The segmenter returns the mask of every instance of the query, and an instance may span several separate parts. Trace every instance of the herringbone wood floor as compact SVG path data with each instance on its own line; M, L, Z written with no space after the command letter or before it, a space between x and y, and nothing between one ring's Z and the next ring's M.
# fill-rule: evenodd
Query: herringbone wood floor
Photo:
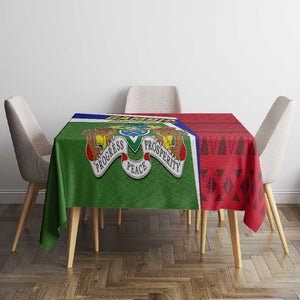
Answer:
M254 298L272 298L299 299L300 293L300 206L292 205L279 205L281 219L284 227L290 251L288 256L284 254L277 232L271 234L267 219L255 235L242 222L243 213L239 213L239 220L243 265L243 269L235 269L234 265L227 217L224 223L219 225L216 212L209 212L208 219L206 254L201 256L199 252L200 234L194 232L194 226L186 227L186 214L178 210L124 210L121 228L116 225L117 209L105 209L105 228L100 234L100 252L96 255L93 250L92 217L86 223L80 222L73 269L67 270L64 265L66 256L67 237L68 231L64 229L61 236L49 253L38 245L42 213L42 205L36 205L29 231L22 233L16 252L12 254L10 250L21 209L21 205L0 205L0 299L77 299L81 298L94 299L185 299Z

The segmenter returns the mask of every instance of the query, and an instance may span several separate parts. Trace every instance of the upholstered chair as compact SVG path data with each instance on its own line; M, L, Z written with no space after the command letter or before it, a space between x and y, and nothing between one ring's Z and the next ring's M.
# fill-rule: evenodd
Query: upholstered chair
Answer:
M181 113L181 105L179 95L176 86L131 86L128 90L126 104L125 109L125 113Z
M260 158L261 168L267 206L267 215L273 232L275 229L272 217L272 213L274 218L285 253L289 253L284 232L282 226L274 196L272 192L271 184L279 178L284 157L286 150L288 139L295 108L295 102L283 96L277 98L266 116L255 137Z
M264 186L267 209L267 214L270 224L271 230L274 231L275 227L273 221L273 216L274 218L285 253L289 253L289 251L274 197L272 192L271 185L275 180L279 178L282 165L285 153L295 107L295 102L286 98L281 96L276 99L260 127L255 137L260 160L262 175ZM205 230L207 220L202 220L203 233ZM204 253L205 249L201 248L201 252ZM205 239L204 235L201 239Z
M132 86L128 89L126 105L125 108L125 113L181 113L181 103L178 91L175 86ZM196 213L196 231L199 231L200 221L200 209ZM187 209L187 223L190 227L191 223L191 211ZM220 222L224 220L224 214L223 209L218 211L219 218ZM121 223L121 216L122 210L120 207L118 210L118 225L122 224Z
M126 104L125 109L125 113L181 113L181 105L179 96L177 88L174 86L131 86L128 90ZM118 215L117 224L120 225L121 223L122 210L120 207L118 210ZM188 225L191 225L191 212L189 209L187 212L187 221Z
M6 100L4 104L8 123L19 168L22 178L29 183L26 195L21 214L14 239L11 251L14 252L16 248L25 219L27 216L25 227L25 229L28 229L33 209L39 190L47 188L46 187L50 159L52 147L43 133L37 121L25 100L21 97L15 96L7 100Z

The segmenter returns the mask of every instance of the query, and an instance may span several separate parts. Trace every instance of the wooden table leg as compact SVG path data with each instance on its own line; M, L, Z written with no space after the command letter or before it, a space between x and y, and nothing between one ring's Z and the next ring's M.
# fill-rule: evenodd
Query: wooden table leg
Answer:
M72 268L73 264L75 250L77 234L81 208L79 207L72 207L71 210L70 220L69 229L68 246L66 263L66 267L68 268Z
M122 212L122 208L118 208L117 213L117 224L118 226L121 225Z
M99 238L98 221L98 208L94 208L93 206L92 210L93 218L93 226L94 242L94 246L95 252L98 252L99 250Z
M267 215L269 222L271 230L271 231L275 231L275 228L273 220L272 213L270 208L269 201L267 194L265 192L265 199L267 210Z
M191 224L191 210L187 210L187 225L190 226Z
M98 209L100 210L100 229L103 230L104 228L104 221L103 208Z
M218 212L219 222L223 222L224 220L224 210L222 209L221 208Z
M200 230L200 212L201 212L200 210L196 210L195 226L196 233L197 232Z
M238 227L238 220L236 211L230 210L228 210L228 215L230 228L232 245L234 257L235 264L236 268L241 268L242 266L241 251L240 247L240 243Z
M201 241L200 250L202 254L205 253L206 234L207 224L207 213L209 213L205 210L202 210L201 213Z

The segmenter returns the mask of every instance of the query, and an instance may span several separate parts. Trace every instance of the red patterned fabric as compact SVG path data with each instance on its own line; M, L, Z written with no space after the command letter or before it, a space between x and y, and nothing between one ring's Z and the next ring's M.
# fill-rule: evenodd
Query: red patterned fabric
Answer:
M259 157L255 143L255 139L235 117L233 114L195 114L152 114L163 116L176 117L199 136L200 171L201 205L201 210L218 210L222 208L227 209L245 211L244 220L245 224L251 229L256 232L262 224L266 214L266 206Z

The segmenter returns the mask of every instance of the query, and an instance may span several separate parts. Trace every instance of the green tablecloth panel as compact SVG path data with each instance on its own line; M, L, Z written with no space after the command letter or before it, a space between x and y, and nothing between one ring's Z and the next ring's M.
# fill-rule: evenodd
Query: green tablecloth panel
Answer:
M95 119L91 118L77 118L75 114L73 118L55 138L51 159L40 242L45 249L49 250L58 237L61 229L67 227L67 207L136 208L183 209L199 209L199 189L198 164L195 137L176 122L171 124L167 122L139 122ZM176 135L182 137L183 145L180 154L175 155ZM182 164L180 173L179 164Z

